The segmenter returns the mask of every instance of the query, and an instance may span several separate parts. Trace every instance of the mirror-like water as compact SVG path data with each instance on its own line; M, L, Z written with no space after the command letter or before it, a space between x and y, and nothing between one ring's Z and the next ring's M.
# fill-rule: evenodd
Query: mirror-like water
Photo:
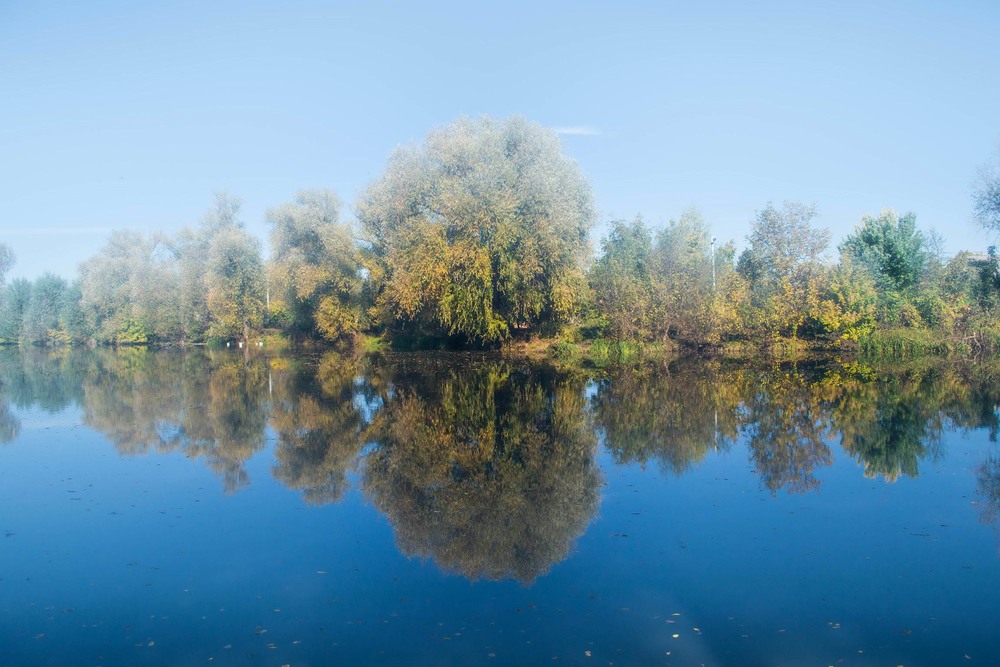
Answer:
M694 360L591 377L491 356L414 354L379 357L285 357L210 351L53 351L5 349L0 357L0 665L235 664L792 664L895 665L1000 664L994 621L1000 608L1000 417L1000 368L926 363L876 370L856 363L753 366Z

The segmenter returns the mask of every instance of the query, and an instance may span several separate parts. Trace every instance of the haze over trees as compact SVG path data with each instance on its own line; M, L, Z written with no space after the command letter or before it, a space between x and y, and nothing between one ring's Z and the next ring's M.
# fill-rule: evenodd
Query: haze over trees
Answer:
M855 347L893 355L958 349L976 353L1000 350L1000 265L995 251L944 258L935 233L918 228L916 215L886 209L863 218L832 255L829 231L816 225L817 207L799 202L767 203L749 217L749 231L737 256L737 241L718 241L699 212L691 208L659 229L641 219L613 221L594 258L588 238L596 220L591 189L575 163L564 155L555 132L517 116L506 119L464 118L432 131L422 143L396 150L383 173L362 192L354 207L358 227L344 217L340 200L329 190L302 190L290 201L268 210L269 258L241 221L239 200L221 192L198 224L172 235L119 229L80 269L78 281L51 275L2 283L14 260L11 250L0 243L0 343L47 345L82 344L196 344L214 341L251 341L267 330L298 342L350 343L362 336L385 336L403 344L493 347L541 336L570 345L589 341L605 346L631 341L690 347L767 346L803 341L819 347ZM985 167L971 205L983 228L1000 230L1000 175Z

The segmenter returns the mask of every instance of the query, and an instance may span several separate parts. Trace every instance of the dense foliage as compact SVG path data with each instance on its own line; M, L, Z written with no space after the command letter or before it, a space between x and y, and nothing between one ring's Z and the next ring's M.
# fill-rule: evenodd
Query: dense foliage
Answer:
M359 272L359 252L351 235L350 227L339 220L340 203L335 194L326 190L299 191L294 202L267 211L267 220L272 225L271 240L272 260L270 265L271 307L274 319L282 324L297 338L317 333L332 342L355 333L360 329L360 304L362 281Z
M376 320L382 324L431 335L456 335L484 342L503 340L519 329L534 330L549 322L568 322L579 310L585 295L584 263L589 253L587 237L594 219L590 189L575 164L563 155L555 133L517 117L502 121L464 119L430 134L423 146L401 149L392 156L385 175L370 186L360 198L357 212L368 241L366 255Z
M395 151L384 173L361 194L356 205L358 228L341 219L341 201L328 190L307 190L265 213L270 227L269 259L241 221L239 201L221 193L199 224L173 235L117 230L71 281L54 275L3 282L16 258L8 247L0 243L0 343L32 345L101 344L189 344L220 340L251 342L268 329L297 341L351 342L360 334L383 335L411 343L495 346L517 338L556 337L566 345L589 340L596 351L623 350L623 342L690 346L769 345L799 340L819 346L850 346L890 355L929 351L993 352L1000 347L1000 265L995 251L944 258L935 233L919 229L915 213L866 215L838 246L839 258L830 257L830 231L815 226L816 208L799 203L767 204L753 215L741 254L734 241L717 242L704 218L693 208L659 229L641 220L611 222L597 258L592 258L588 238L595 220L590 189L575 163L563 154L555 133L516 116L505 120L463 119L431 132L422 144ZM1000 231L997 170L986 167L973 194L973 214L986 229Z

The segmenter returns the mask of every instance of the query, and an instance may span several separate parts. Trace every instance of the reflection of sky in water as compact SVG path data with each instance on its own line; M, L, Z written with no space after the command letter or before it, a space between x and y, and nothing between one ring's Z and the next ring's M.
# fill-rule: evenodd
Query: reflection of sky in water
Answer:
M32 408L25 409L21 408L12 408L11 411L21 424L22 430L43 430L58 427L74 426L80 423L79 411L75 409L68 409L58 412L54 412Z
M429 664L583 662L591 660L621 664L998 664L1000 655L993 628L1000 571L996 527L979 522L987 499L977 485L980 466L997 452L985 429L953 430L951 422L997 414L989 385L980 410L960 384L948 391L945 377L843 395L782 382L772 397L817 398L817 415L840 400L852 409L840 419L857 436L858 450L848 453L822 428L830 462L808 470L819 486L807 493L768 490L759 469L776 461L800 469L795 450L774 450L740 432L727 447L685 438L680 426L713 431L729 417L766 408L725 410L725 390L684 377L687 393L646 378L622 394L604 393L607 383L566 383L549 375L461 366L452 377L449 411L479 426L479 395L491 395L526 418L514 433L546 443L548 406L559 404L559 420L574 416L573 390L586 397L588 428L597 428L601 443L593 449L600 497L595 513L569 539L568 552L532 582L469 580L440 568L433 553L410 559L398 550L409 503L425 497L454 503L421 516L428 531L464 523L435 521L433 512L475 512L457 496L398 494L390 520L365 493L357 459L373 454L343 441L405 393L422 400L392 414L414 427L440 415L439 392L414 372L332 370L320 390L310 369L274 371L270 392L266 374L232 373L226 357L211 359L215 375L183 386L174 375L192 372L170 360L103 393L102 374L82 374L84 404L55 412L29 407L12 408L22 429L0 452L0 664L216 664ZM149 450L149 456L119 456L105 432L83 424L109 414L132 415L135 425L115 424L114 437L151 433L169 443L261 423L237 409L215 410L209 396L241 397L270 416L258 450L233 440L224 450L203 442ZM866 461L889 465L917 451L898 419L893 439L866 427L865 413L911 415L920 405L929 421L947 411L936 449L924 448L917 477L864 476ZM494 455L478 478L474 467L392 457L387 465L411 465L399 479L409 483L489 485L499 464L510 477L523 469ZM313 505L276 477L275 464L305 485L345 474L345 488L336 503ZM178 404L199 419L178 425L156 405L178 391L188 392ZM232 495L221 493L219 471L238 464L251 482ZM615 403L639 409L616 422L604 411ZM95 404L145 386L122 406ZM241 378L259 390L230 388L223 378ZM535 404L525 386L541 391L548 400ZM678 450L694 458L678 471ZM344 384L349 410L337 412ZM660 443L660 449L643 448L643 437ZM424 543L448 550L428 533ZM153 429L135 428L147 418Z

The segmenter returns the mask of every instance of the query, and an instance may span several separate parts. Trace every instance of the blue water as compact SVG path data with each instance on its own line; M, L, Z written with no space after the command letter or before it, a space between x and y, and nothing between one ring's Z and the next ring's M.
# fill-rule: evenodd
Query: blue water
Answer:
M827 447L830 455L804 472L817 483L769 488L750 447L750 395L792 391L784 384L762 383L740 401L713 399L712 430L719 408L742 423L726 442L709 441L679 469L667 439L654 451L627 457L612 445L607 413L595 407L619 380L612 376L572 377L519 362L420 356L372 361L243 359L237 355L152 352L126 359L109 352L81 361L3 351L0 393L9 427L0 451L0 665L429 664L1000 665L996 620L1000 607L1000 537L985 463L1000 454L990 436L999 389L978 375L920 370L917 381L864 380L859 390L885 414L887 393L922 406L923 436L917 474L864 476L864 463L843 449L830 405L854 406L857 394L829 398L829 367L800 379L781 415L812 400L821 437L802 449ZM714 375L653 372L637 385L643 393L658 387L650 414L677 410L677 423L708 415L704 403L671 402L672 387L699 386L702 398L736 382L721 368ZM309 440L321 467L279 473L290 439ZM229 400L243 401L242 408L220 412L210 428L183 415ZM424 432L449 454L438 461L420 435ZM282 483L288 479L310 480L331 491L307 497L317 485ZM222 451L220 424L238 434ZM650 396L619 396L623 410ZM110 395L123 421L108 420Z

